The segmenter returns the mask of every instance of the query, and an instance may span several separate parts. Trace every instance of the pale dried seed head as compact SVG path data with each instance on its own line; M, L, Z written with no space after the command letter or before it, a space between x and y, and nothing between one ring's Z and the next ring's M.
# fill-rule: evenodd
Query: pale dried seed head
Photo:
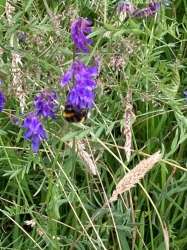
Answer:
M4 51L1 47L0 49L0 54L1 56L4 52Z
M124 69L132 56L137 53L137 50L139 50L140 45L136 42L134 37L131 35L130 34L127 38L123 38L123 36L116 45L116 43L113 44L113 54L108 54L110 55L109 62L108 66L112 68L113 70L118 72ZM112 32L110 31L107 33L108 35Z
M111 31L106 31L103 36L104 37L110 38L111 34Z
M10 22L12 18L11 12L12 14L15 10L15 7L9 3L12 2L14 4L15 4L21 0L13 0L11 1L5 1L5 13L8 21Z
M6 17L9 22L11 21L12 17L11 12L12 14L15 10L15 6L14 8L7 0L5 6L5 11Z
M125 57L122 55L114 55L110 57L109 65L108 66L112 68L114 71L119 72L125 67L126 63Z
M54 25L54 29L56 33L57 36L60 36L61 34L60 24L60 20L58 19L59 18L54 15L53 23Z
M43 232L40 228L37 228L37 232L39 236L43 236L44 233Z
M121 23L126 19L127 15L127 13L126 12L122 12L120 13L119 14L119 19L121 22Z
M17 53L12 53L12 76L13 74L12 88L16 90L16 96L19 100L20 102L20 106L23 113L26 102L26 96L24 92L23 91L22 85L23 83L23 76L20 68L19 65L22 65L21 56ZM12 17L11 12L12 14L15 10L15 8L6 1L5 11L8 21L11 21ZM14 39L14 35L13 34L10 40L10 46L13 47L14 47L14 42L13 44ZM13 0L13 3L15 3L19 1L20 0Z
M26 104L26 95L23 89L22 85L24 81L23 80L23 75L19 66L20 65L22 65L21 56L17 53L13 53L12 56L12 73L13 77L12 86L16 91L16 96L19 100L20 102L20 106L22 113L24 112L24 108ZM13 45L14 35L13 35L10 40L10 46L13 47Z
M160 161L161 157L161 155L159 151L149 157L148 159L143 160L125 175L116 186L116 188L113 192L112 196L109 200L109 202L111 202L117 200L119 195L129 190L137 184L141 178L143 178L146 173L158 162Z
M34 219L30 220L27 220L23 222L27 225L31 225L29 226L33 227L37 224L36 223Z
M132 110L131 99L132 101L132 92L128 91L126 95L126 107L125 112L123 118L125 119L124 128L124 132L126 139L125 143L124 148L126 155L127 161L131 160L130 159L131 153L132 139L131 122L132 118L136 117L135 116Z
M86 167L93 175L97 175L98 173L97 167L96 165L89 154L85 151L85 144L83 142L79 141L77 143L76 141L76 146L75 151L76 149L77 153L78 156ZM70 147L72 148L73 145L72 140L69 144Z
M76 14L76 11L73 5L71 5L67 8L69 9L66 9L65 13L65 17L66 19L68 15L70 18L73 18L71 19L70 20L71 23L75 18Z

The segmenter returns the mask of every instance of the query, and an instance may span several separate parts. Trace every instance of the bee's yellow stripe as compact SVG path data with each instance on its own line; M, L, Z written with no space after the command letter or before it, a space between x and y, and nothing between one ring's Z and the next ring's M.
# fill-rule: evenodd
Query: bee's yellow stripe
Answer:
M72 113L68 113L64 112L63 114L64 118L67 118L75 116L74 115L73 111Z
M83 123L86 119L87 118L83 117L82 118L80 121L80 123Z

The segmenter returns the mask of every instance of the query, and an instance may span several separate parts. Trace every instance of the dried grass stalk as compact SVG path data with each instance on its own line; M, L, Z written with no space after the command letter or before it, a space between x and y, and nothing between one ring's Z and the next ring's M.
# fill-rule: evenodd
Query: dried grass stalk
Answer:
M86 167L93 175L97 175L98 173L96 165L89 154L85 151L85 146L83 142L79 141L77 143L76 141L76 146L75 150L77 151L78 156ZM73 145L72 140L69 144L70 147L72 148Z
M12 89L16 91L15 96L19 99L22 112L24 112L24 107L26 103L26 94L24 93L22 85L23 85L23 75L19 66L20 64L22 67L22 63L20 54L16 53L12 53L12 73L13 77L12 84ZM11 22L12 18L12 13L14 13L15 9L16 8L6 1L5 11L6 17L9 22ZM14 49L14 41L15 35L12 35L10 41L10 47L13 47ZM18 0L13 0L12 3L16 3L20 1ZM19 43L18 46L19 48Z
M11 21L12 17L11 12L12 14L15 10L15 6L14 8L8 1L6 1L5 6L5 11L6 17L9 22Z
M13 77L12 84L12 88L15 89L16 93L16 97L18 98L20 102L20 106L22 113L24 112L24 108L26 104L26 95L24 91L23 90L23 74L21 70L19 65L23 66L22 65L22 63L20 54L16 53L13 53L12 56L12 71ZM10 46L13 47L13 44L14 36L13 34L10 40Z
M132 107L131 103L132 97L132 92L127 92L126 99L126 108L125 113L123 117L124 118L125 118L124 128L124 132L126 139L125 143L124 148L126 155L127 161L129 161L130 160L131 152L132 139L131 124L131 119L136 116L134 114L132 111Z
M164 238L165 242L166 250L169 250L169 233L166 225L164 222L164 229L163 234L164 232Z
M54 26L54 30L57 36L60 36L61 32L60 31L60 22L56 17L49 7L47 2L49 1L43 0L43 2L45 6L47 12L50 18L53 23Z
M123 193L129 190L137 184L141 178L143 178L147 171L148 172L161 158L161 154L159 150L158 152L157 152L149 157L148 159L143 160L125 175L117 185L115 190L113 192L112 196L109 200L109 203L118 199L118 195Z

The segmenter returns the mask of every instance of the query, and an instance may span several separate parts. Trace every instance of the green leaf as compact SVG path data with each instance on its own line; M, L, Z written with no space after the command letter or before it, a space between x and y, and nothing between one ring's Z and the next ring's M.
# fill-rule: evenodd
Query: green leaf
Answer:
M137 23L132 20L134 19L129 18L129 28L132 29L137 29L139 27L139 23L138 25Z
M180 84L180 76L178 70L178 68L177 67L173 67L175 68L171 69L172 71L170 75L168 77L167 82L161 83L160 84L160 89L168 98L173 99L175 98L177 93L178 93L178 91ZM165 67L164 70L166 70ZM168 81L170 83L167 83Z
M179 139L181 140L178 141L178 146L180 144L187 139L187 134L186 134L182 136L183 137Z
M171 146L171 150L166 154L166 158L167 158L173 154L178 148L178 142L179 132L177 127L176 131L175 136L173 139Z
M35 0L29 0L24 10L26 13L27 11L33 2Z
M23 11L20 11L14 15L9 24L10 25L11 25L18 22L18 21L20 17L23 13Z
M22 170L23 169L19 169L15 170L5 171L6 173L2 175L5 176L10 176L10 180L11 179L19 174Z
M92 126L91 128L88 128L81 132L76 138L78 140L80 140L86 136L92 131L93 131L93 130Z
M101 126L97 131L92 138L93 142L94 141L98 138L99 138L101 134L105 128L105 124L101 125Z
M2 136L7 135L7 132L1 129L0 130L0 135L4 135Z
M80 133L80 131L72 131L74 132L70 132L66 135L59 140L63 142L64 142L74 138L74 137Z
M107 135L112 131L116 122L112 122L107 129L106 134Z
M116 26L115 28L114 26L110 24L104 23L104 26L108 31L112 31L116 30Z

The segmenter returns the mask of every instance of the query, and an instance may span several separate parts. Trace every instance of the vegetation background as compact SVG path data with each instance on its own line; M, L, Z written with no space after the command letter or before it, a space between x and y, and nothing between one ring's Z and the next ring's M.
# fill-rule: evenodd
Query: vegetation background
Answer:
M187 182L186 167L187 157L186 140L187 136L186 101L183 93L187 86L187 4L186 0L173 0L168 7L162 5L155 17L133 18L128 17L120 23L119 14L115 9L118 1L106 0L102 1L70 0L61 1L45 0L35 0L13 1L0 0L0 78L3 83L0 90L6 95L6 105L0 116L0 213L0 249L29 250L33 249L60 250L108 249L141 250L187 249ZM97 82L95 105L90 118L83 124L68 124L62 116L62 108L56 112L57 120L48 119L42 122L48 135L48 140L41 143L39 153L33 153L30 141L24 141L24 132L21 128L23 120L33 109L33 101L36 94L44 90L51 90L57 92L59 106L64 106L68 87L62 88L60 84L62 75L69 69L73 59L73 44L70 31L72 21L79 16L93 21L92 33L88 36L95 42L90 47L91 53L79 58L88 65L94 64L92 58L96 55L100 57L100 71ZM119 181L123 178L127 171L133 168L142 160L160 150L163 158L145 176L138 185L118 197L117 201L106 203ZM133 4L142 8L148 5L148 0L132 0ZM133 139L128 152L124 146L128 135ZM126 115L127 101L133 105L129 119ZM131 130L127 133L127 120L130 121ZM89 171L90 167L96 168L95 175ZM19 119L18 127L14 122L14 117ZM19 41L24 34L24 40ZM169 241L169 248L165 242Z

